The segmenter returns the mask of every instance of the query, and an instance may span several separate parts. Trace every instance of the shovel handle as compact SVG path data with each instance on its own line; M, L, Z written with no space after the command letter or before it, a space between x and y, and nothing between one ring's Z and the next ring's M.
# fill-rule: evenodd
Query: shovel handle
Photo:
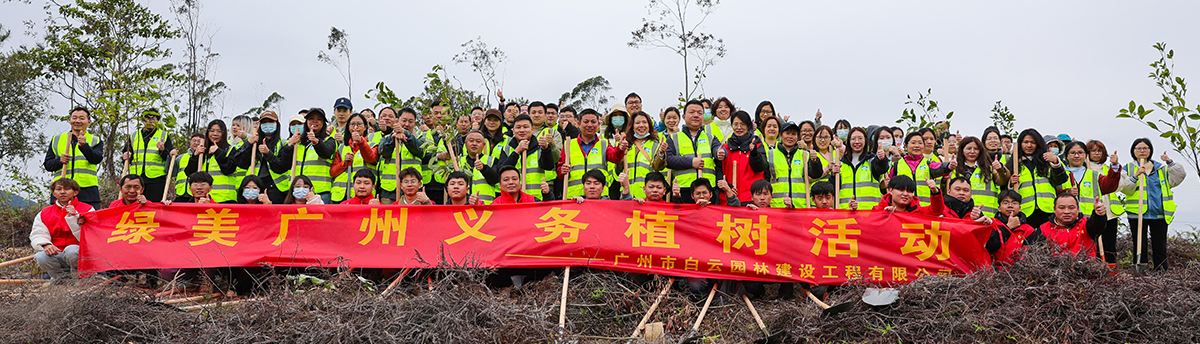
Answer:
M828 309L832 306L830 306L822 301L806 289L804 291L807 296L813 301L819 305L822 309Z

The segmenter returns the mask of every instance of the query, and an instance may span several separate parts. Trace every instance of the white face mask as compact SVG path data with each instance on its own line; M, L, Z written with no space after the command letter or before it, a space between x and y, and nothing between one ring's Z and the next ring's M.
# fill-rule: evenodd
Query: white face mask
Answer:
M890 149L893 143L891 139L882 139L878 141L879 145L879 150L882 151Z

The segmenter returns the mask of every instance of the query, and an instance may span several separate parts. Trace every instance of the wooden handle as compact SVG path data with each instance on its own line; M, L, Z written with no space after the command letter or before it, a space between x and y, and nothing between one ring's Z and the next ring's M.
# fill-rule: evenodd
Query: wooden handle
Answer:
M563 281L560 304L559 321L559 328L565 328L565 322L566 304L568 288L568 284L570 279L570 271L571 267L567 266L564 270Z
M255 175L256 160L257 156L257 143L254 143L251 148L252 151L251 160L249 167L248 174L246 175Z
M664 297L669 291L675 280L673 276L661 290L656 298L656 299L647 312L641 320L633 333L630 337L638 337L640 333L644 328L646 324L657 308Z
M174 188L171 187L171 181L174 174L174 169L176 162L177 155L171 155L171 162L168 167L168 172L166 176L166 181L162 196L159 200L166 200L170 190Z
M748 307L761 330L768 336L770 335L769 331L762 320L752 303L749 299L747 295L743 294L742 297L744 301Z
M712 300L716 292L718 284L714 282L712 288L699 315L692 328L694 330L698 331L701 324L708 310Z
M9 266L32 260L35 258L35 255L30 255L28 256L12 260L6 262L0 263L0 268Z

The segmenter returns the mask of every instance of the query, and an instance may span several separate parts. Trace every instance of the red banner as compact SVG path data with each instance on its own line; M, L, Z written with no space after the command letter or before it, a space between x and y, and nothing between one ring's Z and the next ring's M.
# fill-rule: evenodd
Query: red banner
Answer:
M444 260L490 267L542 267L587 266L596 268L689 277L838 284L851 280L883 285L902 284L926 274L965 274L992 264L984 246L992 228L968 221L877 211L759 209L653 203L642 205L629 201L590 201L582 203L558 202L497 206L429 206L255 205L153 204L124 206L88 214L82 233L81 270L90 272L119 269L182 268L271 265L379 268L434 267Z

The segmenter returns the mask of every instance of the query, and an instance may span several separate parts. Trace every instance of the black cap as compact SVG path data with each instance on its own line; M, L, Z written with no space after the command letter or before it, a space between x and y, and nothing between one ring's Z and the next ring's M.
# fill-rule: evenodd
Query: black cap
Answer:
M344 107L348 109L353 109L352 103L351 103L350 99L349 99L345 97L341 97L336 100L334 106L335 110L339 108Z
M308 112L305 116L306 121L309 118L313 116L320 116L320 117L322 121L328 122L327 116L326 115L323 109L315 107L310 109L309 110Z
M800 129L798 125L793 122L788 121L790 122L786 122L780 130L780 134L790 129L795 129L798 133Z

